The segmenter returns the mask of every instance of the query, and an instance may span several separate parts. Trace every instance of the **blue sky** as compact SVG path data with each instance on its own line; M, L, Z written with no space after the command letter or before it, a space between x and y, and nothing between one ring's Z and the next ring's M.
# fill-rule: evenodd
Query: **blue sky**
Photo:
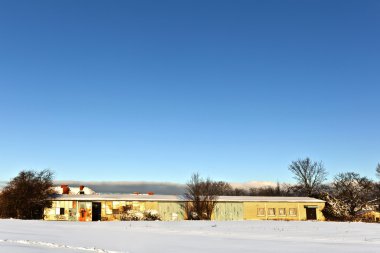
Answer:
M22 169L37 169L52 168L58 180L109 180L186 182L194 170L216 179L239 182L255 180L292 182L292 177L287 168L291 161L308 156L315 160L323 160L331 178L338 172L354 171L373 178L376 165L380 160L380 1L273 1L1 1L0 7L0 181L13 177Z

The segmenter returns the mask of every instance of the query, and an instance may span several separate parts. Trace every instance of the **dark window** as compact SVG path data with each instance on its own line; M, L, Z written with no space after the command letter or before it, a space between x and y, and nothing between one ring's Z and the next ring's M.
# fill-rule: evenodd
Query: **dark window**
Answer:
M64 208L60 208L60 215L64 215L65 211L65 209Z
M306 214L307 220L315 220L317 219L316 208L306 208Z

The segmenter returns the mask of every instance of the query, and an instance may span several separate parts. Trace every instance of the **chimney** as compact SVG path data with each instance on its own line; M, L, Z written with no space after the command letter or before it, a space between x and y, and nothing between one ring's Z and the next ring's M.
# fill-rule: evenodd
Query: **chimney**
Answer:
M80 185L79 189L80 187L80 192L78 193L82 195L85 194L84 191L84 187L86 186Z
M61 185L62 190L62 194L69 194L70 190L69 186L67 185Z

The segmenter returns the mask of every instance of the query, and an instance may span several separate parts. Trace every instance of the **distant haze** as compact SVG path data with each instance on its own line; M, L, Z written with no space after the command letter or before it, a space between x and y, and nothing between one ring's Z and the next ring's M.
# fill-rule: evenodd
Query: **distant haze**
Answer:
M254 187L260 188L261 187L271 186L275 187L277 184L278 183L267 181L248 181L250 182L240 183L236 183L232 182L230 183L232 187L236 188L240 188L247 189Z
M150 192L154 192L157 194L169 194L180 195L185 192L186 185L177 183L167 182L148 182L126 181L109 182L105 181L104 182L98 181L75 181L71 180L65 181L57 180L59 181L54 181L54 185L59 185L66 184L70 186L77 187L81 185L87 186L93 190L98 193L128 193L139 192L143 193ZM235 188L239 188L248 189L251 187L255 187L276 186L276 183L268 181L251 181L249 182L240 183L236 182L230 182L231 186ZM0 181L0 189L4 187L8 183L4 181Z
M67 184L73 186L77 186L82 185L86 186L92 189L98 193L123 193L142 192L140 193L149 192L154 192L157 194L170 194L179 195L185 192L186 185L177 183L167 182L144 182L122 181L115 182L83 181L56 181L54 182L56 185ZM234 187L247 189L253 187L274 186L277 184L272 182L268 182L250 181L252 182L240 183L230 183Z
M55 185L67 184L70 186L76 186L83 185L90 188L98 193L128 193L139 192L143 193L150 192L154 192L157 194L177 194L175 195L183 194L185 190L185 185L181 184L166 182L137 182L123 181L111 182L87 181L55 181Z

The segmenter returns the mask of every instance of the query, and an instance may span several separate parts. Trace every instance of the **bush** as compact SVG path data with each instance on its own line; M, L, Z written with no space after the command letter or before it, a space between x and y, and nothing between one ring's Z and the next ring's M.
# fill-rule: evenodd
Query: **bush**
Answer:
M121 214L120 215L120 220L125 221L139 221L143 220L146 221L150 221L161 220L157 210L147 210L143 212L130 209L132 208L128 206L125 207L123 207L123 210Z
M325 218L330 221L349 221L353 220L353 218L349 213L349 207L340 201L336 198L332 196L328 193L318 193L311 196L325 201L326 201L325 206L322 212Z
M144 213L144 220L150 221L161 220L160 216L159 215L157 210L146 210Z

